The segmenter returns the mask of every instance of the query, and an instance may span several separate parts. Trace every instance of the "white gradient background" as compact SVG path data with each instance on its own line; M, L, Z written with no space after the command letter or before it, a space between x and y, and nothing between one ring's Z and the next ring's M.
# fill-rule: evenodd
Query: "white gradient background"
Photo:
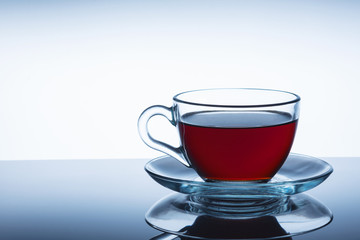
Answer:
M292 151L320 157L337 156L359 156L360 116L360 1L210 1L0 1L0 160L30 159L136 158L150 158L163 154L146 147L137 134L137 118L146 107L156 104L172 105L172 95L185 90L219 87L252 87L288 90L299 94L302 98L300 122ZM165 119L153 119L152 128L155 137L175 141L175 130Z

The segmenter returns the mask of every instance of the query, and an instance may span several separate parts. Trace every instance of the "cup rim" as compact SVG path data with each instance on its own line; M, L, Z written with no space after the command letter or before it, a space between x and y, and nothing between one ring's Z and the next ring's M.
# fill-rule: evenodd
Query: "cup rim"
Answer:
M173 101L186 104L199 106L214 107L240 108L247 108L266 107L270 107L290 104L298 102L301 100L300 96L294 93L287 91L271 89L259 88L210 88L206 89L199 89L187 91L182 92L177 94L173 97ZM282 101L274 103L264 104L237 104L239 105L231 104L233 105L227 104L212 104L188 101L178 98L182 95L190 93L198 92L213 91L218 91L216 90L225 91L227 90L232 91L239 90L260 91L276 92L291 95L295 98L294 99L287 101Z

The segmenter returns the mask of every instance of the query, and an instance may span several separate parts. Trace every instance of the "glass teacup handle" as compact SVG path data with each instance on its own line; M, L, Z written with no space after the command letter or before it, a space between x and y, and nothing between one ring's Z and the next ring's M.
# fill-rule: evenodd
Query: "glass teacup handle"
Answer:
M165 153L173 157L179 161L186 166L190 167L189 163L185 159L181 147L174 147L164 142L154 139L150 134L148 130L148 122L153 116L160 115L165 117L169 120L172 125L176 126L176 121L174 116L174 112L173 108L169 108L164 106L159 105L155 105L150 107L143 111L138 120L138 128L139 134L143 141L150 147L154 149Z

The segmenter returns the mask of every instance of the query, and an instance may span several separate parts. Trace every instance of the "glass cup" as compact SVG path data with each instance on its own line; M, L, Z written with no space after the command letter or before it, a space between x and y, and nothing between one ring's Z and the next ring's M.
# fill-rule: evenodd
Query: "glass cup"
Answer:
M173 107L167 107L159 105L148 107L140 116L138 122L138 128L140 136L145 143L150 147L170 155L188 167L192 167L205 181L267 181L273 177L283 164L289 154L295 135L299 114L300 97L296 94L284 91L264 89L210 89L189 91L178 94L173 97ZM149 133L147 126L149 119L156 115L161 115L167 118L178 130L180 141L180 147L175 147L153 138Z

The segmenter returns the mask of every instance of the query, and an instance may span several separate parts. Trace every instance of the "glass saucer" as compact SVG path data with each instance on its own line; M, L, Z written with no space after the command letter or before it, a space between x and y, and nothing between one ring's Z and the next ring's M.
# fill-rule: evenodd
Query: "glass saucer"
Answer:
M160 200L151 207L145 216L146 221L150 226L163 232L179 236L183 239L193 238L200 239L271 239L288 237L306 233L320 228L330 223L333 217L331 212L328 208L318 201L304 193L283 198L287 201L278 205L270 213L266 213L259 215L254 215L250 212L242 212L243 207L239 207L240 212L223 212L221 208L216 211L212 209L208 210L208 205L199 205L191 199L190 195L176 193L168 196ZM169 238L156 237L152 239L167 239Z
M169 156L163 156L152 160L145 165L145 169L150 176L157 182L163 186L180 193L188 194L192 194L210 197L220 197L223 199L229 198L230 199L236 198L247 199L277 197L292 195L303 192L313 188L321 183L332 173L333 169L328 163L320 159L308 156L297 154L290 154L282 167L274 177L270 181L265 183L251 182L207 182L200 178L194 170L185 166L175 159Z

